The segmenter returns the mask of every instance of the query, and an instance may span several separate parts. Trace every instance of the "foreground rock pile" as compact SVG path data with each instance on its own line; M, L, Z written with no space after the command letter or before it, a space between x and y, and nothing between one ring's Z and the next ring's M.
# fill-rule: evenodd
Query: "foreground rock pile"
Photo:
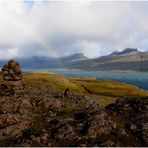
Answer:
M50 97L45 99L43 98L34 103L34 107L37 106L37 108L42 109L39 107L45 108L39 113L40 115L38 118L34 119L33 131L30 132L30 137L23 142L24 146L108 146L106 147L115 146L148 146L148 115L147 113L148 105L147 101L132 99L134 100L124 99L119 99L113 104L108 105L105 109L101 109L96 103L86 99L85 97L69 92L69 94L65 96L61 93L60 93L54 97ZM40 124L35 121L40 121Z
M31 127L30 113L32 112L32 107L29 100L28 96L26 95L21 96L21 98L15 95L16 92L18 92L24 88L22 80L22 75L20 67L18 63L14 61L11 60L2 68L2 72L3 82L1 90L0 99L0 146L11 145L11 142L14 142L14 140L16 144L24 133L26 131Z
M6 140L7 138L7 143L0 145L3 146L85 146L103 146L107 147L114 146L148 146L148 105L147 101L141 100L118 99L116 103L108 105L105 109L101 109L96 103L88 100L84 97L76 94L70 94L70 96L64 96L60 95L59 97L50 96L47 98L37 98L32 100L33 110L30 120L28 120L29 112L31 113L32 106L30 104L27 100L27 98L16 100L11 97L4 98L0 99L1 112L0 117L0 138Z
M3 84L1 86L1 90L2 88L5 95L10 95L15 93L22 92L22 91L24 88L24 83L22 79L22 74L21 69L18 63L19 62L17 62L13 60L9 60L11 61L7 61L9 62L3 66L2 71Z

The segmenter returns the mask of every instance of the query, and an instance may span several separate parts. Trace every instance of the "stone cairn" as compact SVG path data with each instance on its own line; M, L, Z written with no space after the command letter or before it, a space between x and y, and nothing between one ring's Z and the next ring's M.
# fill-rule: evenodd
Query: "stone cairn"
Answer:
M9 143L8 141L14 140L18 140L21 136L22 137L24 132L29 131L27 130L31 128L31 117L30 115L32 111L32 106L30 102L29 97L24 91L24 82L22 78L22 74L21 69L18 63L19 62L17 62L13 60L9 60L8 63L4 65L1 72L3 80L3 81L0 88L0 147L1 145L2 147L4 142L4 146L8 145ZM1 143L2 140L3 143Z
M2 83L1 87L5 92L7 94L13 94L18 93L23 91L24 87L24 82L22 78L23 78L22 75L21 69L17 61L11 60L9 61L8 62L8 63L3 66L2 71L3 85Z

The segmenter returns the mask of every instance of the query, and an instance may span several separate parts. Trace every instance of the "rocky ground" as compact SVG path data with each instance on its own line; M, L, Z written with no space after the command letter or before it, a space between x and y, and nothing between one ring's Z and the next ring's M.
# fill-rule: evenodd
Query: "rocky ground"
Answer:
M0 146L53 146L80 146L84 147L89 146L109 147L114 146L148 146L148 102L147 92L135 87L124 84L120 84L116 82L100 81L93 79L68 79L60 75L39 75L35 74L29 79L25 81L29 83L24 84L23 76L19 64L15 61L11 60L6 64L5 64L2 70L2 81L0 87ZM127 95L131 96L127 99ZM123 99L122 95L126 96Z
M103 109L99 107L97 103L90 100L81 95L66 90L65 92L60 92L44 97L37 97L33 100L30 100L26 92L20 96L19 95L9 96L0 95L0 146L148 146L148 106L147 99L143 100L139 99L125 99L121 98L117 99L115 103L110 104Z

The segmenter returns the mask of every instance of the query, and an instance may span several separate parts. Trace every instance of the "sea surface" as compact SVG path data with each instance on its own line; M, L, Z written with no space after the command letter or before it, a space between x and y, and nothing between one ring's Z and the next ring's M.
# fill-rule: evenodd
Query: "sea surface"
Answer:
M23 71L30 72L50 72L54 73L63 74L66 76L71 77L95 77L97 79L109 80L113 80L130 84L135 85L140 88L145 89L143 90L148 90L148 72L118 72L102 71L87 71L75 70L59 69L23 69Z

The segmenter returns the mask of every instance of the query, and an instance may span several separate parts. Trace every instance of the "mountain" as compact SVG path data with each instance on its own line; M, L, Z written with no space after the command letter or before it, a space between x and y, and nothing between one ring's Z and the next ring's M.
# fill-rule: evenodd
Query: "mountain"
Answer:
M110 54L110 56L114 56L119 55L117 54L121 52L118 51L116 50Z
M91 70L125 70L142 71L148 71L148 52L142 52L137 49L133 48L127 48L120 52L119 51L115 51L112 53L108 55L93 59L91 59L80 61L66 63L66 65L64 65L68 68L78 69Z
M139 49L133 48L127 48L122 51L121 52L117 51L117 50L110 54L110 56L120 56L118 55L122 56L136 54L141 52L137 50Z
M81 53L77 53L69 56L62 57L58 59L59 61L59 59L65 62L68 61L77 61L86 60L89 58L85 56Z
M39 68L43 69L44 67L44 69L49 68L63 68L65 64L65 63L74 62L85 60L86 60L89 58L85 56L81 53L77 53L69 56L68 56L56 58L52 57L50 57L36 56L29 58L18 58L14 59L16 60L20 63L21 67L29 69L32 68ZM1 67L8 61L2 60L4 61L0 61L0 67Z
M127 70L140 71L148 71L148 52L142 52L137 49L133 48L127 48L122 51L115 51L112 53L108 55L93 59L89 59L89 58L80 53L78 53L68 56L56 58L50 57L37 57L39 56L28 58L18 58L16 59L20 64L22 68L27 69L34 69L32 68L41 69L56 69L60 68L69 69L75 69L90 70L94 71L103 70L124 70L129 71ZM3 60L4 61L0 61L0 67L1 67L7 62Z

